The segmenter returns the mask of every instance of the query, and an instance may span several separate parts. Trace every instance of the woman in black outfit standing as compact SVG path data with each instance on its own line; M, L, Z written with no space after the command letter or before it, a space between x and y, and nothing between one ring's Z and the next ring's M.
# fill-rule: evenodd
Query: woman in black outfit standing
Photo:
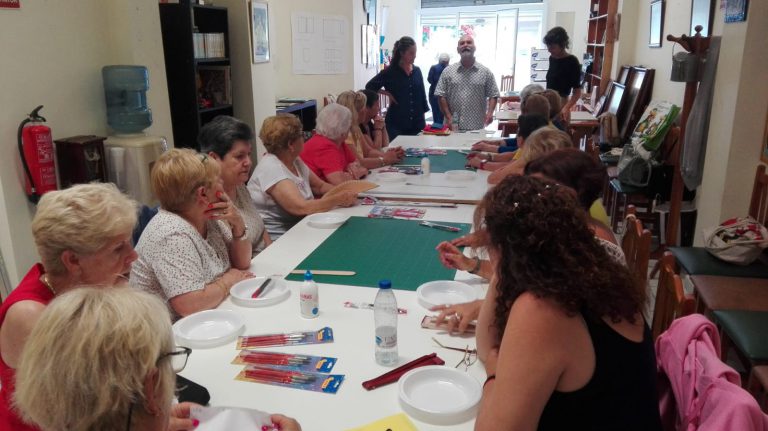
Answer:
M423 77L419 68L414 65L417 49L415 41L411 37L405 36L395 42L393 50L394 54L390 66L371 79L366 85L366 89L376 91L389 97L390 103L386 115L386 127L390 141L394 140L398 135L415 135L422 131L426 124L424 114L429 111Z
M543 39L543 42L547 47L550 54L549 63L549 68L546 77L547 89L552 89L557 91L563 100L563 105L561 111L561 115L566 122L570 119L570 112L573 106L577 103L581 96L581 66L577 58L566 51L570 46L570 39L565 29L558 26L549 30Z

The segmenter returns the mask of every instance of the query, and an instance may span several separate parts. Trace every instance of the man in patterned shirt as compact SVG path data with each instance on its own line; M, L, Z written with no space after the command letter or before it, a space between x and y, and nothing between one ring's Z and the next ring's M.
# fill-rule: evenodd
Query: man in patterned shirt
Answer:
M460 62L446 67L441 76L434 94L439 97L439 104L445 118L443 123L450 124L452 130L475 130L483 128L492 122L499 92L493 73L486 67L476 62L474 54L476 49L473 37L464 34L459 40L457 50L461 57Z

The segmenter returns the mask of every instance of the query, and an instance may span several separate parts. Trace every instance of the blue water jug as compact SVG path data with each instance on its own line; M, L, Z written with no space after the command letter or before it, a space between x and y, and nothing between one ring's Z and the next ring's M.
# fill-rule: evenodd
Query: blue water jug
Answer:
M148 69L143 66L122 65L104 66L102 72L107 109L108 125L118 133L138 133L151 126L152 122L152 114L147 105L146 92L149 88Z

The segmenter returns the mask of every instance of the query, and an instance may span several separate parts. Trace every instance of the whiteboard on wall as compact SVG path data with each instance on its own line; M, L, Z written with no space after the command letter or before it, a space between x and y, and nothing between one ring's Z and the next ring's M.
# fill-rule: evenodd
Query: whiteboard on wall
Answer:
M292 46L293 74L348 74L350 30L347 18L343 16L317 15L309 13L298 12L292 14Z

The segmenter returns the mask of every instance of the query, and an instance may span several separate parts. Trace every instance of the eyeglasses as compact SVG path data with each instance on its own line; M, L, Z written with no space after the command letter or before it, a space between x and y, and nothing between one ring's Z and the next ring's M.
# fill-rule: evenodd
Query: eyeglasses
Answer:
M198 154L200 158L201 163L204 164L205 164L208 158L207 154L201 153L199 154Z
M164 359L170 357L171 363L172 368L175 373L181 372L185 367L187 363L189 355L190 355L192 351L189 347L178 346L173 351L161 354L157 361L158 363Z
M464 352L464 355L460 362L456 364L455 368L459 368L463 364L465 368L465 372L469 370L467 369L477 361L477 349L470 349L468 345L464 348L446 346L439 342L436 338L432 337L432 340L439 346L446 349Z

